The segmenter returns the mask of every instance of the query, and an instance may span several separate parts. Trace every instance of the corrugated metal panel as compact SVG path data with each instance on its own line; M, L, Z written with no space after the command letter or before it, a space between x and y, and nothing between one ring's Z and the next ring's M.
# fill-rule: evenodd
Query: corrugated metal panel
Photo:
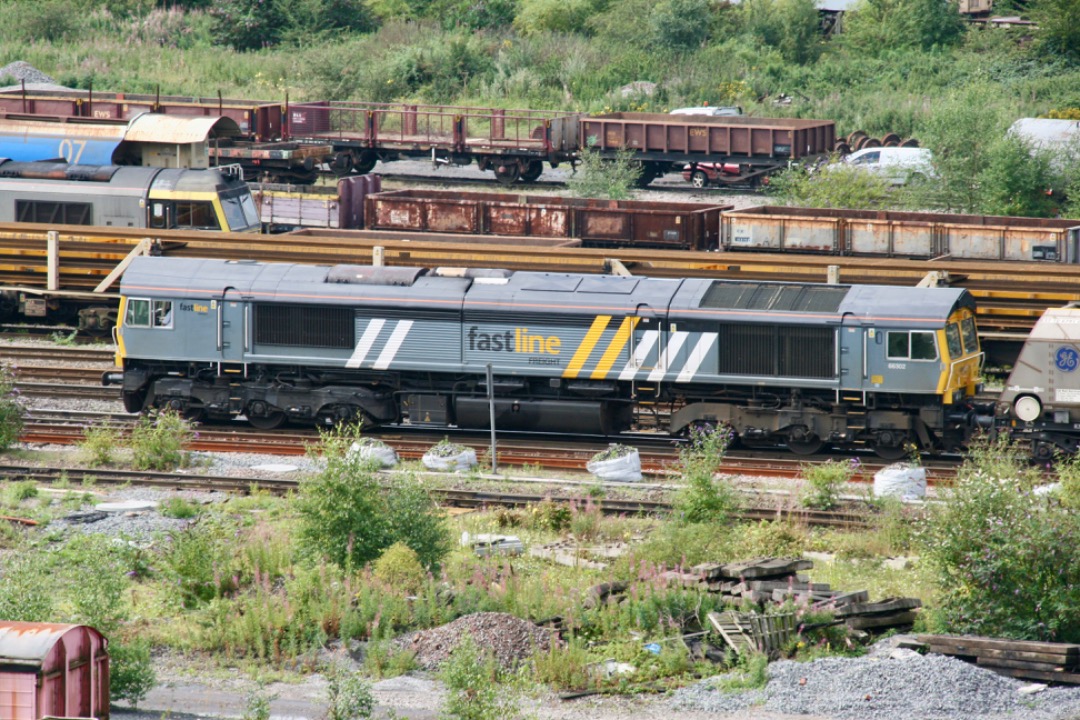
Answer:
M187 144L205 142L212 133L218 137L236 137L241 135L240 127L234 120L222 116L190 117L152 113L144 113L133 119L129 124L124 140L128 142L146 142L160 144Z
M40 662L44 660L52 648L64 634L81 626L68 624L35 623L8 621L0 621L0 664L8 659L15 660L28 660Z
M846 286L834 287L815 285L726 282L718 281L707 291L699 307L706 308L740 310L748 309L793 312L837 312L849 290Z

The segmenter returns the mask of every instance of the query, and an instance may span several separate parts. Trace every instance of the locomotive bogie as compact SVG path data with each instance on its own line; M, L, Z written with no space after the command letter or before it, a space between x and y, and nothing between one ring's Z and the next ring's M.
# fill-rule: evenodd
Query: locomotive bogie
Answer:
M749 443L784 445L797 452L813 452L825 445L870 445L883 454L899 452L908 444L949 446L966 432L965 414L946 411L972 394L981 356L977 345L963 345L960 325L973 325L970 296L963 290L859 287L517 272L469 272L351 266L326 267L137 257L123 278L123 324L118 333L119 375L129 409L170 408L193 416L214 419L243 416L260 428L291 421L328 425L359 418L369 426L391 424L485 428L490 424L486 373L491 368L497 428L609 435L644 426L643 417L674 434L701 422L725 423Z

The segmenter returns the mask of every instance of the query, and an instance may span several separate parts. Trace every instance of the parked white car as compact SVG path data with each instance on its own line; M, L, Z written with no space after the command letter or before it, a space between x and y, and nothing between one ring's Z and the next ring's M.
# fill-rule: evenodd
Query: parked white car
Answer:
M903 185L913 180L923 180L936 177L931 150L924 148L902 147L878 147L859 150L848 155L840 161L844 164L862 169L885 178L891 185Z
M737 106L696 106L671 110L669 114L674 115L694 115L717 116L741 116L743 112L741 107Z

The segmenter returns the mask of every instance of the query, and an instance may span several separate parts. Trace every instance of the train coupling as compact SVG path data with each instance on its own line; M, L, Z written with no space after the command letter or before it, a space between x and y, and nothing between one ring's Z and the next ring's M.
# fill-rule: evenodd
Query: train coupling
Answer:
M102 385L107 387L111 385L123 385L124 379L124 373L117 371L107 371L102 374L101 381Z

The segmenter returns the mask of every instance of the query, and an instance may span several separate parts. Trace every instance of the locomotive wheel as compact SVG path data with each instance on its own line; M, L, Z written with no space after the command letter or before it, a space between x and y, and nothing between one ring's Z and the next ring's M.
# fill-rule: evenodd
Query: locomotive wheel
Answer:
M530 160L524 172L521 173L520 178L523 182L535 182L541 175L543 171L543 163L539 160Z
M1042 412L1042 407L1041 402L1037 397L1030 395L1023 395L1014 400L1013 410L1016 417L1025 422L1032 422L1038 419Z
M495 165L494 171L496 179L500 184L507 185L511 185L518 181L521 176L520 166L515 162Z
M284 412L280 411L272 411L268 414L263 416L248 416L248 423L258 430L272 430L280 428L285 424L286 416Z
M788 440L786 443L787 448L795 454L807 456L815 454L821 450L824 445L823 441L815 435L809 435L806 439L800 440Z
M704 188L708 186L708 175L702 170L695 170L691 175L691 182L694 188Z
M897 446L874 444L873 450L877 456L885 460L894 461L904 458L907 452L903 444Z

